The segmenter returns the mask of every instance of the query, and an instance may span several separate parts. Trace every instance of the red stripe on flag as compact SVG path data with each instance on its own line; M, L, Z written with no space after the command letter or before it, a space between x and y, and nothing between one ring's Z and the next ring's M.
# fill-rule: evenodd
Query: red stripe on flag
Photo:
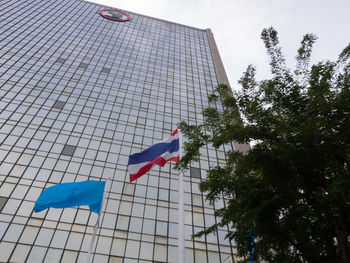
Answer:
M173 136L178 133L178 129L177 129L170 135Z
M167 160L162 157L158 157L145 165L135 174L130 174L130 182L131 182L137 179L149 171L153 166L153 165L157 165L156 164L162 167L164 167L165 164L170 161L178 162L180 159L180 157L179 156L175 156ZM177 133L177 130L176 131Z

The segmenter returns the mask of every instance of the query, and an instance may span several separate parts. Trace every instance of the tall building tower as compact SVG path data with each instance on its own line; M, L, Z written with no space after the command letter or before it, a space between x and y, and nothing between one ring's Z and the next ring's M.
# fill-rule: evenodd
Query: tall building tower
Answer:
M88 249L97 215L89 212L87 207L45 210L39 213L33 211L34 204L40 193L47 187L64 182L75 182L89 180L112 180L101 222L93 257L94 262L122 262L126 263L147 262L177 262L177 227L178 173L170 163L162 168L156 167L135 182L130 183L127 171L128 156L144 149L170 135L178 122L184 120L191 123L202 123L201 111L209 105L207 97L219 83L228 83L211 31L198 29L125 11L121 12L96 4L79 0L35 0L29 1L5 0L1 2L0 19L0 193L0 262L86 262ZM205 178L206 171L210 166L225 162L225 148L218 150L208 148L203 150L201 161L185 173L185 263L228 262L235 252L234 245L224 239L227 229L220 229L217 234L193 240L191 235L215 223L214 211L224 205L222 199L213 205L208 204L198 189L198 183Z

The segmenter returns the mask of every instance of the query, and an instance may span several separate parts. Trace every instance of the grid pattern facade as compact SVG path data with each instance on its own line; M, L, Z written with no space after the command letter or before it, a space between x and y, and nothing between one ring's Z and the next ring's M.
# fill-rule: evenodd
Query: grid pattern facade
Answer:
M162 168L154 167L150 172L133 183L129 183L127 168L128 156L144 149L170 135L179 121L184 120L194 124L202 122L201 110L209 105L207 96L218 84L215 68L206 31L128 12L131 18L128 22L121 23L105 19L98 14L103 6L79 0L31 1L4 0L1 4L0 17L0 247L0 262L85 262L97 215L89 212L87 207L60 209L48 209L39 213L33 211L35 201L45 188L59 183L89 180L111 180L93 257L94 262L177 262L177 228L178 174L171 163ZM215 150L209 148L202 150L201 161L185 173L185 262L222 262L234 252L233 244L224 239L227 229L220 229L217 234L193 240L191 235L215 223L214 210L225 205L222 200L211 206L199 191L198 184L205 176L205 171L212 165L225 162L225 149Z

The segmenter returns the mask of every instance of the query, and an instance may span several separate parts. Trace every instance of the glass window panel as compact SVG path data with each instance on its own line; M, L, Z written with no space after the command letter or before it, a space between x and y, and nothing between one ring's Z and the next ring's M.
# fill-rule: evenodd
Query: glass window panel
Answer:
M46 216L46 219L56 221L58 221L63 211L63 209L49 209Z
M62 215L60 219L61 222L73 223L75 216L77 212L77 209L71 208L66 208L68 209L63 209Z
M96 251L98 253L109 254L112 241L112 238L101 236L98 239L98 241ZM98 262L100 262L101 261L94 259Z
M3 239L4 241L17 242L21 234L24 227L23 225L13 224L11 224L8 229L6 234L5 235Z
M15 244L14 243L2 242L0 244L0 262L8 262L8 260L15 246Z
M117 210L118 212L119 202L118 200L108 199L106 208L106 212L115 213Z
M24 245L18 244L15 249L10 260L10 262L25 262L26 260L26 258L31 248L32 247L28 245Z
M166 262L167 258L166 260L167 252L167 247L165 245L155 244L154 260L165 262Z
M17 216L18 215L29 217L33 210L34 203L33 202L23 201L20 207L17 212Z
M117 238L114 238L112 244L111 251L111 255L122 256L124 256L124 253L126 245L126 240Z
M173 223L169 223L169 237L176 238L177 238L178 234L178 225Z
M155 206L147 205L145 207L145 215L144 217L146 218L155 219L156 215L156 208Z
M156 225L156 235L167 236L167 232L168 224L169 223L165 222L158 221Z
M114 193L122 193L122 189L123 187L122 183L117 181L113 181L112 183L111 192Z
M129 217L127 216L118 216L117 227L117 229L126 230L128 230L129 222Z
M148 234L154 235L155 231L155 220L152 220L144 219L143 228L143 233Z
M136 233L140 233L141 232L142 224L142 218L132 217L131 216L130 222L130 226L129 231L136 232Z
M168 208L160 207L158 207L157 212L157 218L158 220L167 221L168 219Z
M119 214L128 215L132 214L131 213L131 204L132 204L131 202L121 201L120 204Z
M69 251L65 250L62 259L61 263L62 262L76 262L77 256L78 256L78 252L73 251Z
M124 184L124 189L123 193L129 195L134 195L134 192L135 184L127 183Z
M192 201L194 206L202 206L202 199L201 195L196 194L192 194Z
M159 200L168 201L169 197L169 190L165 189L159 189L159 196L158 198Z
M185 224L191 225L192 223L192 216L191 212L187 211L184 211L184 218Z
M28 258L26 262L36 263L39 262L43 262L43 261L47 248L40 247L36 246L33 246L33 247Z
M146 196L146 187L142 185L136 185L135 196L144 197Z
M65 245L69 234L70 233L66 231L56 230L53 237L51 244L52 247L60 248L64 248Z
M0 222L0 240L1 240L3 236L6 231L9 224L9 223L4 222Z
M117 216L116 214L105 213L104 215L103 222L102 226L107 228L114 229L116 224Z
M52 229L49 229L41 228L37 237L35 244L41 246L46 246L50 243L52 236L54 232Z
M138 254L140 245L140 242L138 241L128 240L127 243L125 255L127 257L134 258L138 258Z
M107 263L111 261L108 261L109 257L104 255L95 254L94 259L95 262L102 263Z
M75 250L80 250L80 246L83 238L83 234L78 233L74 233L72 232L69 237L68 240L66 248L68 249Z
M88 221L90 215L90 211L88 210L78 209L77 215L76 215L75 219L75 223L82 224L82 225L86 225Z
M0 197L0 212L5 205L8 199L9 198L4 197Z
M151 243L141 242L140 255L140 259L152 260L153 258L153 244Z
M133 205L132 212L132 216L143 217L144 206L143 204L135 203Z
M60 262L61 256L63 252L63 250L59 249L49 248L46 255L45 260L44 262L47 263L56 262Z
M193 249L191 249L185 248L185 262L188 263L193 263Z
M169 246L168 249L168 262L178 262L178 251L177 247ZM212 261L215 262L221 262L219 261Z
M194 225L204 227L204 225L203 214L197 213L193 213L193 217Z
M230 246L230 242L228 238L227 240L225 237L227 233L225 232L227 231L224 231L218 230L218 235L219 241L221 245L225 245Z
M208 251L208 262L220 262L220 258L219 253L210 251Z
M207 259L205 251L199 250L195 250L195 262L198 263L206 263L207 261Z
M29 244L33 244L38 232L39 232L39 227L30 226L26 226L24 230L20 239L21 244L22 243Z
M14 166L10 174L12 176L17 177L21 177L26 168L26 166L20 165L14 165Z

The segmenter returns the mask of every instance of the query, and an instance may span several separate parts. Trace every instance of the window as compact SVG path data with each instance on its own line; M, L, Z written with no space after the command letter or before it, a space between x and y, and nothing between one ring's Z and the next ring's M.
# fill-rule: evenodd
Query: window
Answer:
M108 73L106 74L110 73L110 68L103 67L101 71L103 73Z
M52 107L58 109L63 109L63 108L65 104L65 102L57 100Z
M56 63L60 63L62 64L67 60L63 58L58 58L55 62Z
M63 149L61 154L64 155L69 156L73 156L74 152L76 148L76 146L69 145L65 145Z
M201 176L200 169L195 167L190 167L190 173L191 177L195 178L199 178L200 180Z
M5 205L8 199L9 198L4 197L0 197L0 211L1 213L2 209Z
M80 63L79 67L82 68L87 68L88 66L88 64L86 63L82 63L84 62Z

